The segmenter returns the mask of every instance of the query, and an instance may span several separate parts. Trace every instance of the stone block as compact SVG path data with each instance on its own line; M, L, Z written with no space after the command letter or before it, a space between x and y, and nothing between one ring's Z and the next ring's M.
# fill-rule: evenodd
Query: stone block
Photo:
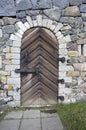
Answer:
M13 41L13 47L21 47L21 41Z
M26 10L26 15L32 16L36 16L40 14L41 11L39 10Z
M6 84L7 80L7 78L5 77L1 77L0 79L2 83Z
M86 44L84 44L83 49L83 55L86 56Z
M3 17L4 24L7 25L11 25L15 24L16 20L16 18L8 17Z
M17 36L13 34L11 34L10 39L10 40L17 41L22 41L20 40L22 39Z
M6 65L5 67L5 71L14 71L15 69L19 69L20 67L20 65Z
M20 60L11 59L13 60L12 61L11 60L12 64L16 65L20 65Z
M48 22L48 19L43 19L43 26L46 27Z
M71 38L70 35L66 35L68 36L65 36L67 44L69 42L71 42Z
M21 35L25 34L24 33L20 28L17 32L18 33Z
M69 51L68 54L71 58L72 57L78 56L78 52L76 51Z
M78 45L78 55L81 56L81 45Z
M24 33L27 29L25 25L24 27L24 24L20 21L21 22L17 22L16 24Z
M16 15L16 11L15 7L14 0L6 0L8 1L4 0L1 0L0 3L0 16L15 16Z
M77 27L80 28L83 24L82 18L80 17L74 17L76 18L72 17L68 18L70 17L61 17L60 22L70 24L72 27L77 28Z
M25 11L19 11L21 12L17 12L16 15L17 18L25 18L26 16L26 15Z
M86 4L82 4L80 7L80 12L82 13L86 13Z
M59 51L59 55L67 55L67 49L60 49Z
M19 1L21 0L16 0L16 7L17 11L21 10L25 10L33 8L32 7L32 5L30 0L23 0Z
M52 6L52 0L41 0L39 1L35 0L31 0L32 6L33 4L32 9L42 9L51 8Z
M4 24L3 19L0 19L0 26L3 26Z
M7 89L10 91L13 90L13 85L9 85L11 84L7 85ZM14 95L12 94L10 94L10 95ZM12 92L13 92L14 91L12 91ZM8 95L9 95L9 94L8 94Z
M86 20L86 13L81 13L82 18L85 22Z
M63 24L62 23L58 23L58 24L55 29L54 32L57 33L63 26Z
M63 44L66 43L66 38L64 37L62 37L58 39L59 44Z
M32 26L33 28L33 22L30 16L27 16L26 18L31 28Z
M65 10L65 16L72 16L73 17L80 16L80 12L78 7L76 6L70 6L72 7L67 7Z
M42 15L37 15L37 20L38 26L42 26Z
M59 49L66 49L66 43L62 43L64 44L59 44Z
M2 57L0 55L0 68L2 68Z
M72 77L68 77L66 76L64 77L65 83L72 83Z
M6 45L8 46L12 46L13 45L13 41L9 39L6 41Z
M13 78L17 77L15 78L20 77L20 73L15 73L15 71L11 71L11 78L15 77Z
M66 26L63 26L62 30L61 28L62 31L71 30L73 28L69 25L64 25Z
M82 39L77 40L77 44L86 44L86 38Z
M7 59L8 60L4 60L1 62L5 65L10 65L11 64L11 60Z
M81 71L82 69L82 64L80 63L75 63L73 64L75 71Z
M82 0L69 0L70 5L77 5L77 6L81 4L82 4Z
M14 92L13 91L8 89L9 90L8 93L9 96L13 96ZM7 89L8 87L10 85L7 85ZM10 86L12 86L11 84Z
M10 75L10 71L6 71L0 70L0 75Z
M38 25L37 20L33 20L33 26L36 27Z
M6 52L10 53L8 52L10 52L10 47L8 45L7 47L3 49L4 54Z
M6 53L6 59L20 59L20 54L10 53Z
M10 49L11 54L12 53L20 53L20 48L12 47Z
M68 71L67 75L70 77L79 77L80 76L80 72L78 71Z
M20 78L7 78L7 84L12 84L13 85L18 84L16 85L20 84Z
M53 20L59 21L61 14L61 9L57 8L59 7L55 7L51 9L48 9L44 10L44 14Z
M53 0L53 5L61 8L62 9L67 7L68 5L69 7L69 0L59 0L61 1L57 0Z
M2 37L3 33L2 34L2 29L0 29L0 39Z
M18 32L16 32L15 35L20 38L22 39L22 35Z
M25 22L24 25L28 30L30 27L29 23L27 22Z
M62 78L66 77L66 72L59 72L59 78Z

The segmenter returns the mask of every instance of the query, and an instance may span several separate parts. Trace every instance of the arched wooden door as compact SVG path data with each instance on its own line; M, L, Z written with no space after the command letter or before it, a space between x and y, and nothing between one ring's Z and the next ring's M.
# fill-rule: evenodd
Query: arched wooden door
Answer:
M57 52L58 48L57 45L57 41L53 33L47 29L43 28L33 28L29 30L25 32L25 33L22 40L21 53L21 71L22 69L21 77L21 103L23 106L36 105L42 105L53 104L57 103L58 87L57 81L58 75L58 67L57 58L58 54Z

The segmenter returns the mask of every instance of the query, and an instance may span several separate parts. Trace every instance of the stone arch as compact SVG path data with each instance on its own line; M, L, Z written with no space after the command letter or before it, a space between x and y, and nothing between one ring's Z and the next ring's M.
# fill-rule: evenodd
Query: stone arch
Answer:
M56 21L54 21L50 19L46 19L42 18L42 15L38 15L36 19L37 20L31 20L33 19L29 16L26 17L26 22L22 23L24 22L18 21L16 24L17 28L18 26L18 30L15 34L11 34L10 39L13 43L12 48L13 46L14 51L16 51L19 53L15 55L11 53L10 57L8 54L8 57L15 58L13 57L17 57L18 60L18 64L16 65L15 65L17 61L17 60L13 60L12 64L11 64L14 68L14 72L13 70L14 75L18 75L16 74L15 73L15 69L21 68L20 67L20 61L19 63L20 57L20 53L21 43L23 35L27 30L32 28L35 27L44 27L50 30L55 36L58 42L59 46L59 58L64 56L66 60L65 63L63 63L59 62L59 79L63 79L63 77L65 81L68 82L72 83L72 77L68 77L66 73L68 69L69 70L73 69L72 66L66 66L66 62L68 58L68 51L66 47L67 43L71 41L70 35L65 36L62 34L62 30L65 30L65 26L61 23ZM59 96L64 96L66 100L67 96L67 92L68 94L72 93L72 89L69 88L69 89L65 87L65 82L64 84L60 84L59 82ZM20 88L21 86L20 76L19 73L17 78L14 77L13 82L12 79L12 74L10 77L7 82L7 84L11 84L14 85L16 81L18 84L15 85L15 88ZM15 96L14 98L14 105L20 105L20 94L18 91L17 96L18 99L17 100ZM69 102L72 100L71 98Z

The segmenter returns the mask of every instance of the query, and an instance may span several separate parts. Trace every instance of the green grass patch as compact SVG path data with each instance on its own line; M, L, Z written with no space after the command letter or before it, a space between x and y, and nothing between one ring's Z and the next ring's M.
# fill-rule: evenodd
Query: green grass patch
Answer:
M86 130L86 103L77 103L73 104L65 104L67 105L63 104L59 104L54 106L54 107L57 111L57 113L58 113L63 124L65 130Z

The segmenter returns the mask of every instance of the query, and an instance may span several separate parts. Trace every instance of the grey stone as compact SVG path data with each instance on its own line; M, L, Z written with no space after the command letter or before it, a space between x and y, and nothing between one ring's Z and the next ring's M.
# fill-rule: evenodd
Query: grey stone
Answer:
M85 13L86 13L86 4L82 4L80 7L80 12Z
M42 126L43 126L42 130L63 130L63 127L61 122L59 118L57 117L53 117L51 118L43 118L42 121Z
M15 27L12 25L7 25L9 26L4 26L2 29L3 33L5 34L7 34L5 33L10 34L15 32Z
M83 1L81 2L86 4L86 0L81 0Z
M85 22L86 20L86 13L81 13L82 18Z
M40 118L38 119L23 119L21 125L20 130L41 130L41 125ZM46 130L47 130L47 129L46 128Z
M72 27L77 28L81 28L79 27L83 26L83 21L81 17L75 17L77 18L72 17L68 18L70 17L61 17L60 22L70 24Z
M22 11L16 14L17 18L24 18L26 16L25 11Z
M77 5L77 6L81 4L82 4L82 0L69 0L69 4L72 5Z
M3 20L1 18L0 20L0 26L3 26L4 24Z
M53 0L53 5L61 8L62 9L67 7L68 5L69 7L69 0Z
M0 16L15 16L16 15L16 11L14 3L14 0L0 0Z
M29 0L16 0L16 7L17 11L22 10L31 9L32 7L31 1Z
M36 15L40 14L40 10L26 10L26 15L32 16L36 16Z
M57 7L55 7L51 9L44 10L45 15L54 20L59 21L61 14L61 10Z
M18 130L19 128L20 120L3 120L5 121L1 121L0 124L0 130Z
M22 117L26 118L30 118L28 119L33 118L40 118L40 111L38 110L28 110L24 112L24 116Z
M80 96L76 98L76 102L86 102L86 96L80 97Z
M9 17L3 17L4 24L7 25L11 25L15 24L16 20L15 18Z
M34 9L41 9L52 8L52 0L31 0L33 10Z
M5 119L21 119L23 115L23 111L15 111L8 113L5 117Z
M2 105L0 103L0 110L3 111L7 111L8 109L8 105L4 105L6 104ZM4 101L3 102L4 104Z
M9 39L9 34L4 34L2 40L3 38L3 42L4 41Z

